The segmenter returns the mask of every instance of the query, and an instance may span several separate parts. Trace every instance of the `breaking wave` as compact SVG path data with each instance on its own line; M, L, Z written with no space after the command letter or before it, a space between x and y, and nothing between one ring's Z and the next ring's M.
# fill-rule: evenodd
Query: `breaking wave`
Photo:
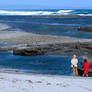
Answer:
M38 16L47 15L72 15L85 16L92 16L92 10L59 10L61 9L55 10L56 9L48 10L50 9L46 10L45 9L43 10L0 10L0 15L14 15L12 16L16 15L25 16L30 16L34 15Z
M73 11L74 10L66 10L52 11L14 11L4 10L0 10L0 15L61 15L59 14L64 15L69 14L69 13Z
M92 16L92 14L77 14L80 16Z

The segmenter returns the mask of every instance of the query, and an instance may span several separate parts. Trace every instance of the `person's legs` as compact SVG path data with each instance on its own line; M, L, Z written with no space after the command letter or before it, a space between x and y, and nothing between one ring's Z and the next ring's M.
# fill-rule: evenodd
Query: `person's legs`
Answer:
M86 74L86 77L88 77L88 74Z
M77 67L75 67L76 75L77 77L78 75L78 71Z
M86 77L88 77L88 69L86 69Z
M84 73L82 76L84 77Z
M82 76L84 77L86 75L86 71L84 69L84 72Z
M75 77L75 67L73 65L73 77Z
M84 76L88 77L88 69L85 69L83 74L83 78Z

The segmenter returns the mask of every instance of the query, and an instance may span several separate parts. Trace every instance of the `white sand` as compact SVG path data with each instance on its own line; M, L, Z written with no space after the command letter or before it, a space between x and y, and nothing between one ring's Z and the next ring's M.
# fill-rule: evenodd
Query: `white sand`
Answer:
M4 73L0 73L0 90L1 88L0 92L92 92L92 78L90 78L76 77L74 80L73 77L58 76L54 76L40 75L35 75L19 74L12 74Z

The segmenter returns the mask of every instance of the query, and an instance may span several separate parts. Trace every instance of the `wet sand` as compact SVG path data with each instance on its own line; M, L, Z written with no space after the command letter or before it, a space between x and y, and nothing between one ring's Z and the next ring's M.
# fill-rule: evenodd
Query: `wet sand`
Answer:
M67 37L63 37L62 35L62 37L47 35L42 35L29 33L21 31L0 31L0 43L4 43L5 42L9 43L24 44L41 44L54 43L52 44L57 43L66 43L69 42L67 43L71 42L69 43L76 42L92 42L92 39L82 39Z

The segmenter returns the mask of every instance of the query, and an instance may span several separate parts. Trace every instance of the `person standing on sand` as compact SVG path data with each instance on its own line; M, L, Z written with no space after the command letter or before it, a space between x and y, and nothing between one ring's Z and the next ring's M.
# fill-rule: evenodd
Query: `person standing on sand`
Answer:
M83 64L84 68L83 78L84 76L88 77L89 66L89 62L86 60L88 59L84 59L84 66Z
M77 60L76 55L73 55L73 59L72 57L71 61L73 72L73 77L75 77L75 73L77 77L78 75L78 68L77 70L78 58Z

